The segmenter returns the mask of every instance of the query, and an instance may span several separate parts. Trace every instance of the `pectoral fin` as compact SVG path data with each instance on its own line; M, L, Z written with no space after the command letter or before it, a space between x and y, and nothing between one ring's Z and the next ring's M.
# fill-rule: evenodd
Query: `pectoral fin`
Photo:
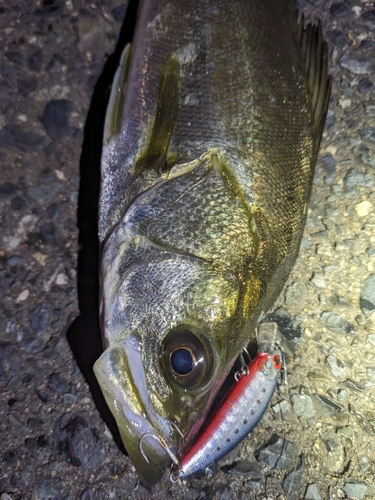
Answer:
M163 172L166 168L166 157L177 116L179 104L180 76L180 64L176 55L172 54L165 64L162 69L161 79L155 116L149 141L146 150L142 155L142 157L137 163L136 169L141 170L148 168L156 169Z
M106 145L111 141L112 137L119 132L123 116L124 101L126 90L131 51L131 44L128 44L124 49L121 56L119 66L117 69L114 77L106 114L103 138L103 144Z
M304 27L304 20L302 15L301 24L301 31L300 40L307 78L311 97L313 116L313 130L317 155L326 117L330 95L331 81L327 73L327 47L323 39L321 24L315 25L310 24Z

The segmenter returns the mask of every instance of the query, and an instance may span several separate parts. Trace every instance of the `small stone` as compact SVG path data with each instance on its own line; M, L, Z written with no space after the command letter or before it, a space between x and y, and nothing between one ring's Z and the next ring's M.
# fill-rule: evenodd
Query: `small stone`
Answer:
M40 252L36 252L31 255L35 258L34 259L38 261L40 265L45 266L48 256Z
M17 84L19 93L23 96L26 96L32 92L37 88L38 84L38 80L35 78L21 78L23 79L18 79Z
M34 333L38 335L42 335L46 330L48 322L49 316L48 307L45 303L41 303L34 309L29 313L29 321L31 328Z
M254 480L260 480L262 476L262 467L258 462L246 460L240 460L234 464L227 466L220 467L222 471L228 474L239 475L243 475L250 476Z
M329 355L326 359L326 363L329 369L333 376L338 378L342 376L345 372L346 371L346 367L334 356L333 355Z
M339 62L340 66L346 69L355 74L367 74L371 73L371 63L368 59L359 57L356 58L352 57L348 54L344 54L341 58Z
M307 292L305 284L301 282L295 282L287 288L286 293L286 304L293 314L298 314L303 308L305 304Z
M364 201L354 206L354 208L357 214L357 216L361 217L366 216L373 212L374 210L374 204L368 201Z
M19 295L16 300L16 302L21 302L25 301L28 297L30 292L29 291L28 289L24 289Z
M305 237L302 237L300 248L302 250L311 247L313 244L313 242Z
M375 274L371 274L365 281L360 295L360 305L361 309L365 315L370 315L375 309Z
M322 313L320 320L322 324L330 330L336 333L353 335L355 333L354 326L336 314L328 311Z
M2 129L0 131L0 143L4 146L11 146L16 148L24 152L31 152L38 151L42 149L44 144L44 137L30 130L25 129L19 125L7 125Z
M356 499L360 499L364 498L366 492L367 486L366 484L362 483L346 483L343 488L345 492L348 496L350 498Z
M63 286L68 284L68 278L65 273L59 273L56 278L56 281L55 281L57 285Z
M13 210L20 211L25 210L27 206L27 201L23 198L19 196L15 196L11 201L11 207Z
M294 394L291 398L294 413L301 417L308 418L312 418L314 415L314 409L312 400L309 395L303 394Z
M337 434L346 438L347 439L349 439L353 444L354 438L354 430L352 427L348 426L346 427L344 427L337 429Z
M127 7L126 4L123 4L115 8L111 11L113 17L116 22L122 23L124 19L126 12Z
M53 139L60 139L64 137L68 134L69 130L69 126L70 116L72 105L71 101L65 100L55 100L48 103L45 109L41 120L49 136Z
M344 181L345 185L351 187L356 187L360 186L365 187L372 187L374 183L374 176L372 175L360 172L356 168L351 168L345 176Z
M32 492L32 500L60 500L63 498L62 491L62 483L60 477L47 477L45 476L40 479L37 484L34 488Z
M330 10L331 13L333 17L345 17L350 13L349 9L345 3L335 3L331 5Z
M17 187L15 184L8 182L1 185L0 186L0 199L6 198L12 196L16 193L17 189Z
M284 400L272 407L273 411L277 414L282 416L283 419L289 420L291 419L293 415L292 408L291 404L288 401Z
M314 394L313 399L314 407L317 413L322 416L337 416L337 414L345 411L345 408L330 398L324 395Z
M314 484L310 484L307 488L304 499L307 500L322 500L322 498L318 489L316 485Z
M28 68L32 71L38 72L42 69L43 63L43 55L42 51L38 49L29 56L28 61Z
M266 464L277 470L289 470L295 466L299 451L297 445L280 437L275 436L274 441L261 450L259 452L257 456L258 461Z
M360 135L363 140L368 140L372 142L375 142L375 127L367 127L367 128L360 130Z
M319 273L314 273L310 281L318 288L326 288L326 284L323 275Z
M70 385L68 381L59 374L54 372L49 376L47 386L50 391L59 394L67 393L70 389Z
M302 483L302 475L304 471L304 464L302 459L300 459L299 463L295 469L287 475L284 480L282 488L288 500L297 500L301 499L300 494Z
M372 81L368 78L367 77L363 77L359 82L357 87L358 91L362 94L366 94L370 92L374 89L374 85Z
M5 58L6 58L12 63L18 66L22 66L24 61L24 59L21 53L16 51L9 51L4 54Z
M47 223L40 226L40 231L39 235L42 242L47 245L54 246L58 246L56 227L53 223Z
M85 419L79 415L72 413L65 413L58 421L53 432L53 448L54 452L71 465L75 467L81 467L85 470L98 467L101 463L103 458L103 451L100 443L98 434L96 430L91 428Z

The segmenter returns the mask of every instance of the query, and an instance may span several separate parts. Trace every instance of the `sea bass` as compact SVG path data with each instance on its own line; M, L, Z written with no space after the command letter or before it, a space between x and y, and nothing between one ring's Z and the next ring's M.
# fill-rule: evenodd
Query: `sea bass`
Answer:
M280 292L295 261L303 231L314 170L328 104L327 56L320 29L298 23L293 0L141 0L133 43L125 48L114 80L106 118L102 157L102 176L99 215L99 234L101 245L100 289L101 323L104 351L94 366L95 374L118 426L127 451L141 478L149 484L156 482L171 459L162 443L173 446L178 456L191 447L222 384L243 347L248 344L256 326Z

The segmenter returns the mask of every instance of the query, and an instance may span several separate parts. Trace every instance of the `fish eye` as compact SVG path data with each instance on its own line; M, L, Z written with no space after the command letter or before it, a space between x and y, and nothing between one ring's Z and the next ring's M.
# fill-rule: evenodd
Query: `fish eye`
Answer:
M174 372L178 375L186 375L190 373L194 369L194 365L196 360L193 354L189 349L183 348L177 348L171 353L170 360L171 367Z
M200 390L208 384L212 378L213 371L215 366L214 359L215 359L213 347L205 335L193 328L186 326L179 326L168 333L162 345L162 350L160 358L163 369L171 383L179 386L185 389L193 390L195 389Z

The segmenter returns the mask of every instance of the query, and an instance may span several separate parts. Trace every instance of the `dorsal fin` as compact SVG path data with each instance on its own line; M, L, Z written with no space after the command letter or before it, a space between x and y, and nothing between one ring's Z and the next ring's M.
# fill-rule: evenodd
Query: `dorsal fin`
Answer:
M129 66L131 50L131 44L127 44L121 55L120 62L115 74L113 81L105 119L105 122L103 138L103 144L105 145L109 143L113 136L119 132L122 120L124 102Z
M162 68L160 84L156 108L154 121L149 142L137 165L137 170L142 170L145 168L157 169L159 171L164 171L166 164L166 157L177 116L179 104L180 78L180 64L176 54L172 54Z
M313 134L316 139L316 153L319 147L328 108L331 86L331 81L328 75L328 63L327 46L323 39L321 23L304 25L304 16L301 14L300 25L301 29L300 34L300 40L308 84L311 96L313 116Z

